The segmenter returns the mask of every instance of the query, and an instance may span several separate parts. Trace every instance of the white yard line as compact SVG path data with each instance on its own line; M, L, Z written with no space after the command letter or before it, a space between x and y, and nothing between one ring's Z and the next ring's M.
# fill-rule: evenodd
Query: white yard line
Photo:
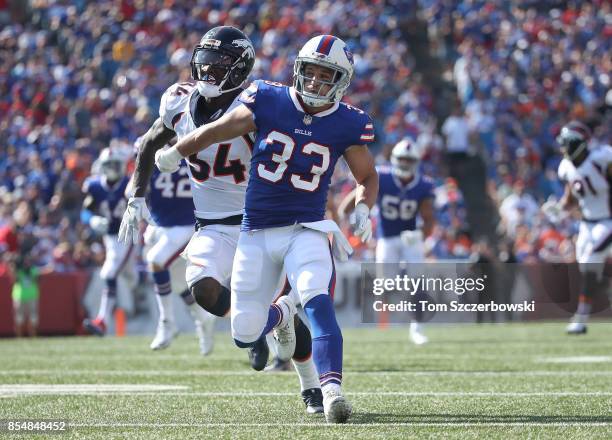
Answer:
M280 427L323 427L344 429L368 427L491 427L495 426L500 427L520 427L529 426L552 427L570 427L574 426L578 427L587 426L591 427L600 426L604 427L608 426L612 426L612 422L540 422L518 421L516 422L403 422L396 423L392 422L386 423L349 423L344 425L330 424L318 422L316 423L284 423L280 422L268 423L97 423L69 424L69 428L183 428L221 428L232 429L238 427L265 427L269 428Z
M84 395L113 394L138 394L142 392L148 393L157 392L180 391L189 389L189 387L181 385L161 385L139 384L9 384L0 384L0 396L25 395Z
M535 362L544 363L605 363L612 362L612 356L574 356L570 357L547 357L537 358Z
M171 396L194 397L248 398L255 397L294 397L296 392L224 392L190 391L187 386L165 385L130 384L99 385L95 384L76 384L54 385L20 384L22 385L0 385L0 396L47 395L73 395L140 396L167 397ZM434 397L579 397L592 396L605 397L612 396L612 392L512 392L432 392L373 391L371 392L346 392L348 396L409 397L429 396Z
M187 376L253 376L259 373L247 369L239 371L213 370L118 370L111 369L105 370L32 369L0 370L0 376L30 375L93 376L91 375L106 376L172 376L176 377ZM489 376L493 377L500 376L532 377L549 376L612 376L612 371L523 371L356 371L344 370L343 375L348 376L471 376L478 377ZM283 372L279 375L293 375L293 372Z

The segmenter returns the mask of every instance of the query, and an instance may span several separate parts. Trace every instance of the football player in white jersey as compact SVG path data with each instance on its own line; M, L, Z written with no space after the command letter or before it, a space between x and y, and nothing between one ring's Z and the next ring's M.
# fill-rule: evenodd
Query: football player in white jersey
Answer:
M567 334L582 334L587 332L586 323L591 312L592 298L604 282L603 271L606 258L612 251L612 147L608 145L600 146L590 149L588 144L591 136L591 131L586 125L578 121L572 121L562 127L557 140L564 156L559 166L558 173L560 180L565 183L565 192L559 204L548 203L543 206L543 211L551 217L558 216L559 210L568 209L577 204L580 209L582 218L576 243L576 258L582 274L582 282L577 311L567 328Z
M191 62L194 83L173 84L162 96L160 107L160 117L145 135L137 157L134 178L134 192L123 218L120 239L128 241L139 239L138 223L149 217L144 195L153 169L155 153L174 138L183 138L200 126L215 121L241 103L237 101L255 61L254 49L248 37L239 30L230 26L219 26L206 33L194 50ZM231 300L229 288L232 269L243 213L253 139L246 135L222 141L208 149L186 157L191 182L197 229L183 253L187 260L186 278L189 287L198 304L214 315L222 317L229 313ZM309 329L299 320L295 331L277 332L280 353L285 361L292 358L300 379L303 399L309 413L322 412L322 396L317 372L310 355L312 349ZM252 367L257 370L264 369L269 353L265 337L261 337L249 353ZM287 296L281 296L273 307L286 307ZM284 277L278 282L278 292L283 292Z
M205 356L212 352L214 344L214 330L215 316L202 309L195 301L185 282L185 260L179 257L193 234L194 208L187 164L182 162L180 171L173 174L154 172L151 177L150 188L147 200L151 215L147 217L148 223L144 236L146 251L144 256L149 270L153 278L159 314L158 324L155 336L150 345L151 350L159 350L169 347L177 332L172 305L172 290L178 291L194 322L200 345L200 353ZM127 198L133 193L131 180L126 191ZM136 141L135 150L139 150L142 137ZM118 236L122 236L121 228ZM178 277L172 275L181 273Z

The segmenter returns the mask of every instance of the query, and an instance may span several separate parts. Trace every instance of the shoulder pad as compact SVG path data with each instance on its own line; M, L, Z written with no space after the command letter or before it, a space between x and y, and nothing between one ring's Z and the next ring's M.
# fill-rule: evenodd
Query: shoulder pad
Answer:
M162 96L159 110L159 114L162 121L167 128L174 130L173 121L176 115L187 110L188 112L188 107L189 99L195 88L194 84L185 82L181 83L175 83L166 90Z
M567 174L568 170L569 162L567 159L563 158L559 164L558 170L557 172L558 176L561 181L567 181Z
M612 163L612 146L608 145L604 145L597 148L591 152L592 156L592 160L601 164L606 165L609 163Z
M89 192L94 187L99 184L99 179L98 177L94 175L90 175L83 181L82 188L82 192L86 193Z

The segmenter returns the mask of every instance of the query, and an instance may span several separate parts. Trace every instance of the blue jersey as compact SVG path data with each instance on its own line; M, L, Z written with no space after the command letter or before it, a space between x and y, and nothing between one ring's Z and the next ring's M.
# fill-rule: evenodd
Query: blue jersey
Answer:
M155 166L150 182L150 192L148 198L148 204L152 218L158 226L166 227L191 225L195 222L194 211L194 207L189 177L186 163L182 161L179 171L172 173L161 173Z
M416 221L419 207L422 201L429 198L434 198L434 187L433 182L430 178L422 176L417 173L413 180L404 186L393 174L390 167L378 168L379 175L379 191L377 201L378 208L377 236L386 238L399 236L403 230L416 230Z
M373 126L370 117L361 110L343 103L338 103L326 111L313 115L305 113L293 88L265 81L256 81L240 95L240 101L252 111L257 129L251 162L250 177L246 193L245 208L242 230L252 230L285 226L297 223L320 221L324 219L328 187L337 160L350 146L367 144L374 140Z
M109 223L108 234L118 234L119 228L123 214L127 206L127 204L124 193L129 180L128 177L124 177L111 187L104 176L92 175L85 180L83 186L83 191L92 197L100 215L108 219Z

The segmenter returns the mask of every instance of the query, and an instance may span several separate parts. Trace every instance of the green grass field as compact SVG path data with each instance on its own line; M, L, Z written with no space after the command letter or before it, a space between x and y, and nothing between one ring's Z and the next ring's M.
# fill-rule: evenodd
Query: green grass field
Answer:
M164 352L149 351L150 337L101 338L42 338L35 340L0 340L0 419L66 419L70 424L69 432L59 437L84 438L182 438L287 438L298 439L335 438L487 438L612 438L612 324L592 324L586 337L569 337L563 334L564 323L539 324L440 326L428 328L431 344L419 348L408 344L406 328L345 330L345 355L344 388L355 409L349 425L336 426L326 425L323 416L306 415L299 393L299 384L294 372L275 374L251 372L244 353L233 346L227 333L218 333L216 350L208 359L199 356L194 335L182 335Z

